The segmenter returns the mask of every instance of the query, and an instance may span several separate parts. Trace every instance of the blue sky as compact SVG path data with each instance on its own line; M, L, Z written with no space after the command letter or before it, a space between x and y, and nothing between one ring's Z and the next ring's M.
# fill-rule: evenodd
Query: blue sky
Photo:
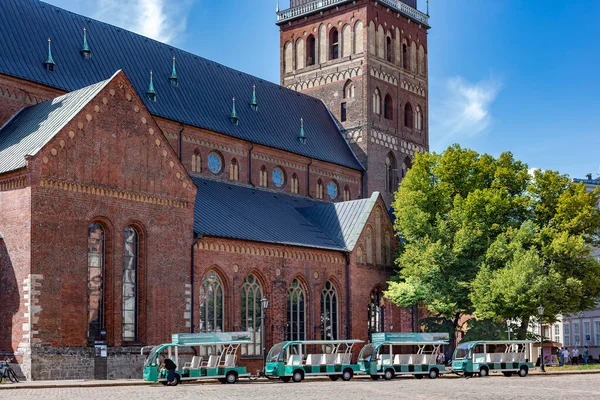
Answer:
M432 151L440 151L453 142L497 156L501 151L510 151L532 168L553 169L582 179L586 173L600 174L600 24L595 23L594 16L600 15L600 0L430 0L429 60L430 96L430 146ZM204 57L275 82L279 82L279 33L275 22L275 0L229 1L195 0L45 0L52 4L117 25L174 45ZM281 0L281 7L286 8L289 0ZM425 8L425 0L419 0L419 8Z

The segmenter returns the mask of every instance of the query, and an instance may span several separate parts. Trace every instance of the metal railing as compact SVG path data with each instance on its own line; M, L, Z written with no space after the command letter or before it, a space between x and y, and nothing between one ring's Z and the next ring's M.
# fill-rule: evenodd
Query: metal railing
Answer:
M280 23L306 15L337 5L349 2L353 0L316 0L295 7L280 11L277 14L277 22ZM399 0L377 0L376 2L383 4L404 15L428 26L429 16L404 3Z

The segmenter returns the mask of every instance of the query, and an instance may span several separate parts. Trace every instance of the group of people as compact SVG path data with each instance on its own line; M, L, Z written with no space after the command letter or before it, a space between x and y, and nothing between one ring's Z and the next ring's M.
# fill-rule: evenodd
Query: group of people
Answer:
M558 349L558 358L560 366L569 365L579 365L580 353L579 349L575 346L570 352L568 347L563 347ZM589 350L586 346L581 354L584 364L588 364L590 354Z

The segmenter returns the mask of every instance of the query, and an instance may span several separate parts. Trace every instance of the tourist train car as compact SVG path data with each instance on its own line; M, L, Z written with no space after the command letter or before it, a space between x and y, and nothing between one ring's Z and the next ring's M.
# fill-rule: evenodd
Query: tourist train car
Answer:
M455 350L452 360L452 371L458 373L463 373L466 378L476 374L482 377L488 376L490 372L501 372L506 376L511 376L516 373L522 377L527 376L529 371L534 369L534 365L531 361L534 341L524 340L485 341L484 340L460 343Z
M390 333L374 333L370 344L365 345L359 355L358 361L360 368L360 373L370 375L372 379L376 380L382 377L388 381L398 375L412 375L418 379L427 376L433 380L440 375L448 372L443 364L438 363L441 346L448 345L449 334L445 333Z
M326 376L334 382L341 377L344 381L350 380L359 369L358 364L352 364L352 349L355 344L364 342L360 340L309 340L307 341L292 341L277 343L270 350L267 357L264 373L267 378L279 379L285 382L293 381L300 382L306 377L315 376Z
M223 383L234 384L239 378L250 377L245 367L237 366L237 352L240 346L246 344L251 344L251 334L247 332L234 333L230 332L217 333L172 334L172 343L163 344L153 347L145 361L143 375L144 381L167 383L167 371L161 367L161 356L169 358L177 365L175 385L183 381L215 379ZM182 346L188 349L188 353L191 348L198 348L198 355L191 356L191 362L183 363L179 350Z

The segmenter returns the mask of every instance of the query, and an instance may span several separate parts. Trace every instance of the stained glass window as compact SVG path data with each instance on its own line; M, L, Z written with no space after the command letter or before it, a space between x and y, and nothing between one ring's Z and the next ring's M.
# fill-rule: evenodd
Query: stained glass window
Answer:
M123 341L137 341L137 303L138 265L139 255L138 251L139 247L138 242L138 232L132 227L127 227L124 232L124 260L123 283Z
M327 187L328 194L331 199L335 199L338 195L338 188L337 184L332 181L330 181Z
M88 340L92 342L103 339L101 333L104 326L104 286L103 288L104 268L105 234L103 227L99 223L94 223L89 226L88 235Z
M335 288L328 280L321 294L321 339L326 340L338 340L338 311L337 296Z
M211 152L208 156L208 167L210 171L214 174L218 174L222 170L223 166L222 158L219 154L215 152Z
M223 331L223 287L221 281L216 273L211 270L203 277L200 289L200 332L219 332Z
M383 331L384 316L383 314L384 310L382 306L382 292L378 289L374 289L370 294L368 310L368 333L369 341L371 338L371 334L374 333Z
M279 168L277 167L273 169L272 174L272 180L275 185L275 186L279 188L283 186L285 182L285 177L283 171Z
M287 312L288 330L287 334L288 340L305 340L306 336L306 329L305 331L306 321L305 294L302 286L296 278L288 290Z
M254 275L250 274L246 279L242 287L241 296L241 313L242 331L251 333L252 337L252 344L242 345L242 354L255 355L261 354L261 336L262 310L261 306L262 292L261 285Z

